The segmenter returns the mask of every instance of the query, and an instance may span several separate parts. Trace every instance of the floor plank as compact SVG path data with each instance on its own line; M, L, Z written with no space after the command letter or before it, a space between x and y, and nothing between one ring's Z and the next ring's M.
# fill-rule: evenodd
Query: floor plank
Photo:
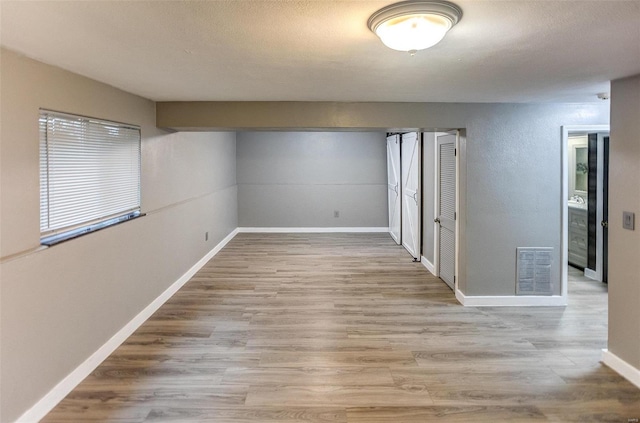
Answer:
M401 406L430 405L434 403L425 387L373 386L341 386L329 385L317 386L306 385L302 386L279 386L275 387L251 386L246 399L246 405L279 406L340 406L344 407L359 406Z
M434 421L451 422L623 422L640 417L640 390L599 362L601 349L607 346L607 285L583 279L578 271L570 270L569 307L477 308L460 306L449 288L384 234L239 234L43 420L47 422L241 422L279 422L404 423Z
M390 423L394 422L409 423L439 422L454 423L473 423L496 422L522 423L529 422L544 422L548 421L544 414L535 406L482 406L467 405L463 406L441 406L419 407L381 407L359 408L348 408L347 415L349 423Z

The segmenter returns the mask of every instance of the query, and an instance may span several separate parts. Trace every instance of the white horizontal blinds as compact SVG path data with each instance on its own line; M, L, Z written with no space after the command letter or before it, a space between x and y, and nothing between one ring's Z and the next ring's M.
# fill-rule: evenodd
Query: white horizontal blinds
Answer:
M48 165L47 146L46 123L46 116L41 113L39 120L40 140L40 230L41 232L48 227L49 216L48 218L49 205L47 200L48 196L48 189L49 185L48 178Z
M140 132L139 128L106 121L45 111L41 111L40 123L41 167L41 235L44 236L67 231L103 221L139 210L140 202Z

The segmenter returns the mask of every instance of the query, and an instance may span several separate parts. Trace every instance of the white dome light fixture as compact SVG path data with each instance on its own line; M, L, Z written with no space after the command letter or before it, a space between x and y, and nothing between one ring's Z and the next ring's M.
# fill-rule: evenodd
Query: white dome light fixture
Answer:
M449 30L462 18L462 10L455 4L445 1L431 1L409 0L384 7L373 14L368 21L368 28L376 34L387 47L395 50L409 52L412 56L418 51L431 47L441 41Z

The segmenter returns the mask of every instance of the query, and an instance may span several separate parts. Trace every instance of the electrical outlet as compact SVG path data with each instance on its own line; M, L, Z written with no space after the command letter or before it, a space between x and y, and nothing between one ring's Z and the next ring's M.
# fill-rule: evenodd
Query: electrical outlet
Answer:
M208 232L209 231L205 232L205 241L208 241Z
M630 230L634 230L635 216L636 215L632 212L623 212L623 228L626 229Z
M340 212L337 210L335 210L334 213L334 218L339 218Z

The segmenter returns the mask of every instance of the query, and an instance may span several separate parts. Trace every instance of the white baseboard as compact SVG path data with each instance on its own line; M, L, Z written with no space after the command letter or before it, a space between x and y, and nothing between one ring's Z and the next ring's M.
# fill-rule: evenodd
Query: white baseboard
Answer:
M237 232L244 233L384 233L388 233L389 231L388 227L239 227Z
M423 265L431 274L436 275L435 268L434 264L433 264L427 259L423 256L421 256L421 262Z
M467 296L458 289L456 288L455 293L456 297L461 304L465 306L480 307L518 306L567 306L567 299L562 296Z
M599 281L597 272L591 269L585 268L584 271L584 276L593 280Z
M634 367L628 363L606 349L603 349L602 354L601 362L609 367L622 376L637 387L640 388L640 370Z
M33 423L42 419L83 380L92 372L156 311L213 257L239 232L236 228L176 281L114 335L103 345L52 389L32 407L16 420L16 423Z

